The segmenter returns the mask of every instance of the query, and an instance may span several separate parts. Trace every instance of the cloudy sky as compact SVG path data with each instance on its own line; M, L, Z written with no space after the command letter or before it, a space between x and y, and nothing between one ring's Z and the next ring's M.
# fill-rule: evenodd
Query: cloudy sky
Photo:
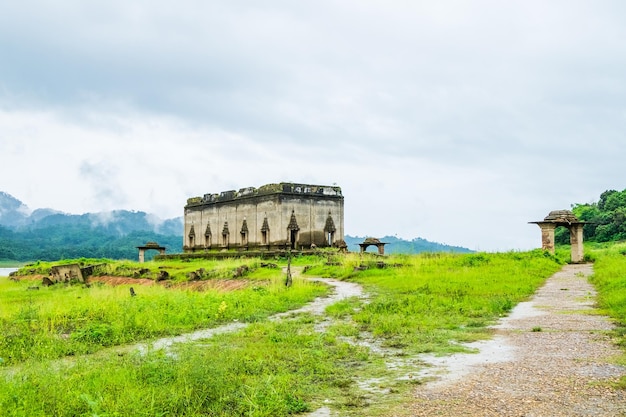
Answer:
M0 188L34 208L48 207L72 213L125 209L146 211L165 218L181 216L187 197L284 181L341 186L345 197L345 233L353 235L417 237L489 252L540 247L540 229L526 222L541 219L551 210L569 208L572 203L594 202L605 189L626 189L626 2L595 0L453 1L392 0L240 1L25 1L0 3Z

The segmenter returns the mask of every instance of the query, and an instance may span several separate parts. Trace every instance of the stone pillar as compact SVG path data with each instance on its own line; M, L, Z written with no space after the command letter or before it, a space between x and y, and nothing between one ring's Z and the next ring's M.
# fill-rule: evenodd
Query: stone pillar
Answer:
M555 254L555 233L556 225L553 223L540 223L538 224L541 229L542 239L542 249L548 251L553 254Z
M144 263L145 259L145 249L140 248L139 251L139 263Z
M383 255L384 255L384 244L380 244L376 245L378 246L378 254Z
M583 224L574 224L569 228L570 232L571 256L571 261L574 263L578 263L583 262L584 257L583 234Z

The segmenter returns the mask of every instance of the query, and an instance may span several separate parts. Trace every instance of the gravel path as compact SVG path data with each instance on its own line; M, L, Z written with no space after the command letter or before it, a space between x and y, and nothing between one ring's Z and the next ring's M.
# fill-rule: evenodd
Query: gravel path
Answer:
M552 276L530 301L517 306L509 317L505 318L496 327L496 335L492 341L476 344L481 351L478 355L456 355L446 358L424 358L434 366L428 371L434 380L420 386L416 391L410 414L414 416L513 416L519 417L594 416L626 416L626 391L612 389L609 383L626 374L626 368L611 364L611 358L621 353L611 342L605 332L613 327L608 318L594 314L595 291L585 278L593 272L592 265L580 265L568 265Z

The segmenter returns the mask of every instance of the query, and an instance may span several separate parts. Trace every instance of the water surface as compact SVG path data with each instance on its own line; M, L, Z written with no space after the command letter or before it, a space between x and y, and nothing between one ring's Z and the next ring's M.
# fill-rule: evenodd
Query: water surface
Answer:
M20 268L0 268L0 277L5 276L9 276L10 273L18 270Z

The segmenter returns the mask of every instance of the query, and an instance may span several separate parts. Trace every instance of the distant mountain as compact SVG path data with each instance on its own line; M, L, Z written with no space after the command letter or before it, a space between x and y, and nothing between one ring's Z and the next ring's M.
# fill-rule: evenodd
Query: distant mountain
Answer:
M136 247L150 241L155 241L168 248L168 253L177 253L182 251L183 235L183 217L163 220L154 215L139 211L118 210L98 213L87 213L79 215L69 214L46 208L31 210L19 200L4 192L0 192L0 260L17 260L21 261L42 260L56 260L66 258L93 258L136 259L138 252ZM437 243L418 238L408 241L392 236L386 236L379 239L386 243L385 254L403 253L410 254L425 252L455 252L464 253L473 252L466 248ZM348 235L344 238L350 251L355 252L360 250L358 244L363 242L364 237L353 237ZM154 254L148 253L148 257Z
M171 219L163 220L154 215L139 211L118 210L98 213L88 213L79 215L69 214L48 208L42 208L32 211L23 202L7 193L0 191L0 225L15 231L21 231L64 226L77 226L103 230L110 234L122 236L135 231L150 231L161 234L182 236L183 224L182 217Z
M155 241L168 248L168 252L182 252L183 217L163 220L149 213L123 210L77 215L69 214L46 208L32 211L21 201L4 192L0 192L0 260L16 260L20 261L41 260L56 260L66 258L95 258L136 259L138 252L136 247L150 241ZM154 254L147 253L147 259Z
M22 202L9 194L4 192L0 192L0 225L9 226L17 226L25 224L31 213L30 209Z
M409 241L392 236L385 236L378 239L384 243L388 243L385 246L385 254L413 254L425 252L442 252L465 253L470 253L474 251L467 248L457 246L453 246L429 241L421 238L415 238ZM360 250L359 244L365 240L365 237L354 237L347 235L344 239L348 246L348 250L355 252ZM367 251L375 250L375 248L371 247Z
M66 226L70 225L103 230L110 234L121 236L137 231L150 231L161 234L182 236L183 225L182 221L182 217L166 220L162 220L155 216L141 211L114 210L114 211L95 213L88 213L80 215L73 215L62 213L53 213L29 224L29 229L38 229L59 226Z

